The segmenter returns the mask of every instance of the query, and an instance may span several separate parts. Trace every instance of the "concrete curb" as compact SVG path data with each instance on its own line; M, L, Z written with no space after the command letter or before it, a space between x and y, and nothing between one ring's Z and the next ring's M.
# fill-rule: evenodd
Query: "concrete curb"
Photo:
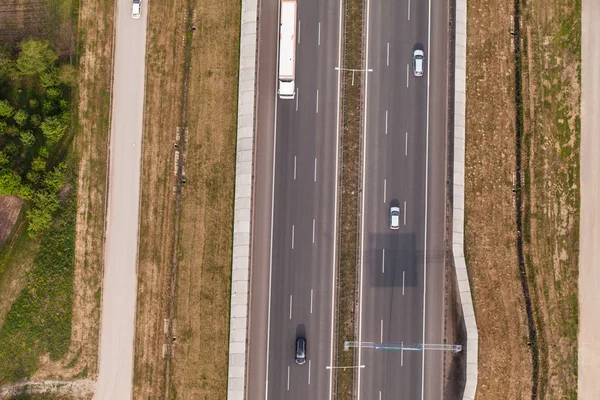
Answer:
M455 93L454 116L454 152L453 175L453 218L452 247L463 315L467 333L467 342L465 351L467 352L466 382L462 400L473 400L475 396L478 376L478 335L468 274L464 254L464 218L465 148L466 71L466 23L467 19L466 0L456 0L455 55Z
M246 382L246 362L248 314L251 208L254 127L257 32L257 0L242 0L241 20L240 55L238 105L238 116L236 169L232 269L229 351L228 384L227 400L243 400Z

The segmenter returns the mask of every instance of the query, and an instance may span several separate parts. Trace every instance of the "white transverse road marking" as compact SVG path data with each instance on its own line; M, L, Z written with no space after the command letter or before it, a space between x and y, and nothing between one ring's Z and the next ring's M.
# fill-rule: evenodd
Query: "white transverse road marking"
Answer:
M129 400L132 396L133 363L137 283L137 265L141 154L142 146L136 144L142 143L145 66L147 6L139 20L132 19L130 6L117 8L110 148L110 183L108 197L104 255L104 270L102 298L101 325L99 348L99 376L94 399L99 400Z

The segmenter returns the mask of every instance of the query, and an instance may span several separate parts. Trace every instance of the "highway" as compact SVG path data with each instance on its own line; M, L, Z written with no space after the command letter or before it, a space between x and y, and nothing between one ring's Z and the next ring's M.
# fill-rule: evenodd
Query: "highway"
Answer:
M447 90L447 32L448 22L447 3L440 0L422 1L396 0L391 2L367 1L367 68L373 70L367 74L364 131L363 207L359 334L359 341L394 342L409 344L443 343L445 202ZM366 366L358 372L358 399L443 399L443 353L362 349L359 353L359 364ZM414 77L412 63L413 51L418 48L425 51L425 71L422 77ZM394 204L401 209L400 230L391 231L389 227L389 209Z
M248 399L326 399L330 397L332 373L326 367L331 364L336 236L337 172L339 75L335 68L339 65L340 39L340 2L298 1L296 76L296 97L292 100L277 99L277 76L278 0L261 1L259 8L259 60L256 156L253 212L248 389ZM307 362L303 365L294 364L296 336L305 336L307 340Z
M144 4L141 19L131 19L131 1L120 0L117 4L113 91L112 106L108 199L102 299L102 309L99 351L99 378L94 398L98 400L113 400L130 399L132 395L133 361L136 301L137 297L137 256L142 130L144 93L147 2Z

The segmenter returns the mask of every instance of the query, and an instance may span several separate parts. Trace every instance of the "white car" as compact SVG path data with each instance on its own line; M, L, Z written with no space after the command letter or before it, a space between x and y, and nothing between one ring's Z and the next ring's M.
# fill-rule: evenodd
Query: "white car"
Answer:
M141 14L142 0L132 0L132 18L135 19L139 19L141 16Z
M395 230L399 229L400 212L400 208L396 206L392 206L391 208L390 206L390 229Z
M415 76L421 76L423 75L424 63L424 54L423 50L418 49L414 51L413 56L413 71Z

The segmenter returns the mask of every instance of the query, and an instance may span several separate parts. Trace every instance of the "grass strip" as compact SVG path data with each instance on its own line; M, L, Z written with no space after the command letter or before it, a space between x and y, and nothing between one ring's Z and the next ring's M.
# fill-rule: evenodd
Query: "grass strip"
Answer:
M344 350L344 340L352 341L356 336L357 289L360 247L359 223L360 211L360 196L362 93L364 74L359 72L344 71L342 85L341 169L340 208L339 256L336 310L336 366L350 366L356 364L356 350ZM352 69L363 69L363 20L364 0L346 0L344 4L344 43L343 68ZM335 369L335 396L339 399L352 399L354 394L356 369Z
M75 227L76 213L76 198L72 191L60 211L53 226L41 239L41 245L31 270L27 273L27 282L25 288L12 306L0 331L0 384L30 377L37 369L40 357L45 354L49 354L50 359L54 361L60 359L68 350L71 339L71 322L73 291Z

